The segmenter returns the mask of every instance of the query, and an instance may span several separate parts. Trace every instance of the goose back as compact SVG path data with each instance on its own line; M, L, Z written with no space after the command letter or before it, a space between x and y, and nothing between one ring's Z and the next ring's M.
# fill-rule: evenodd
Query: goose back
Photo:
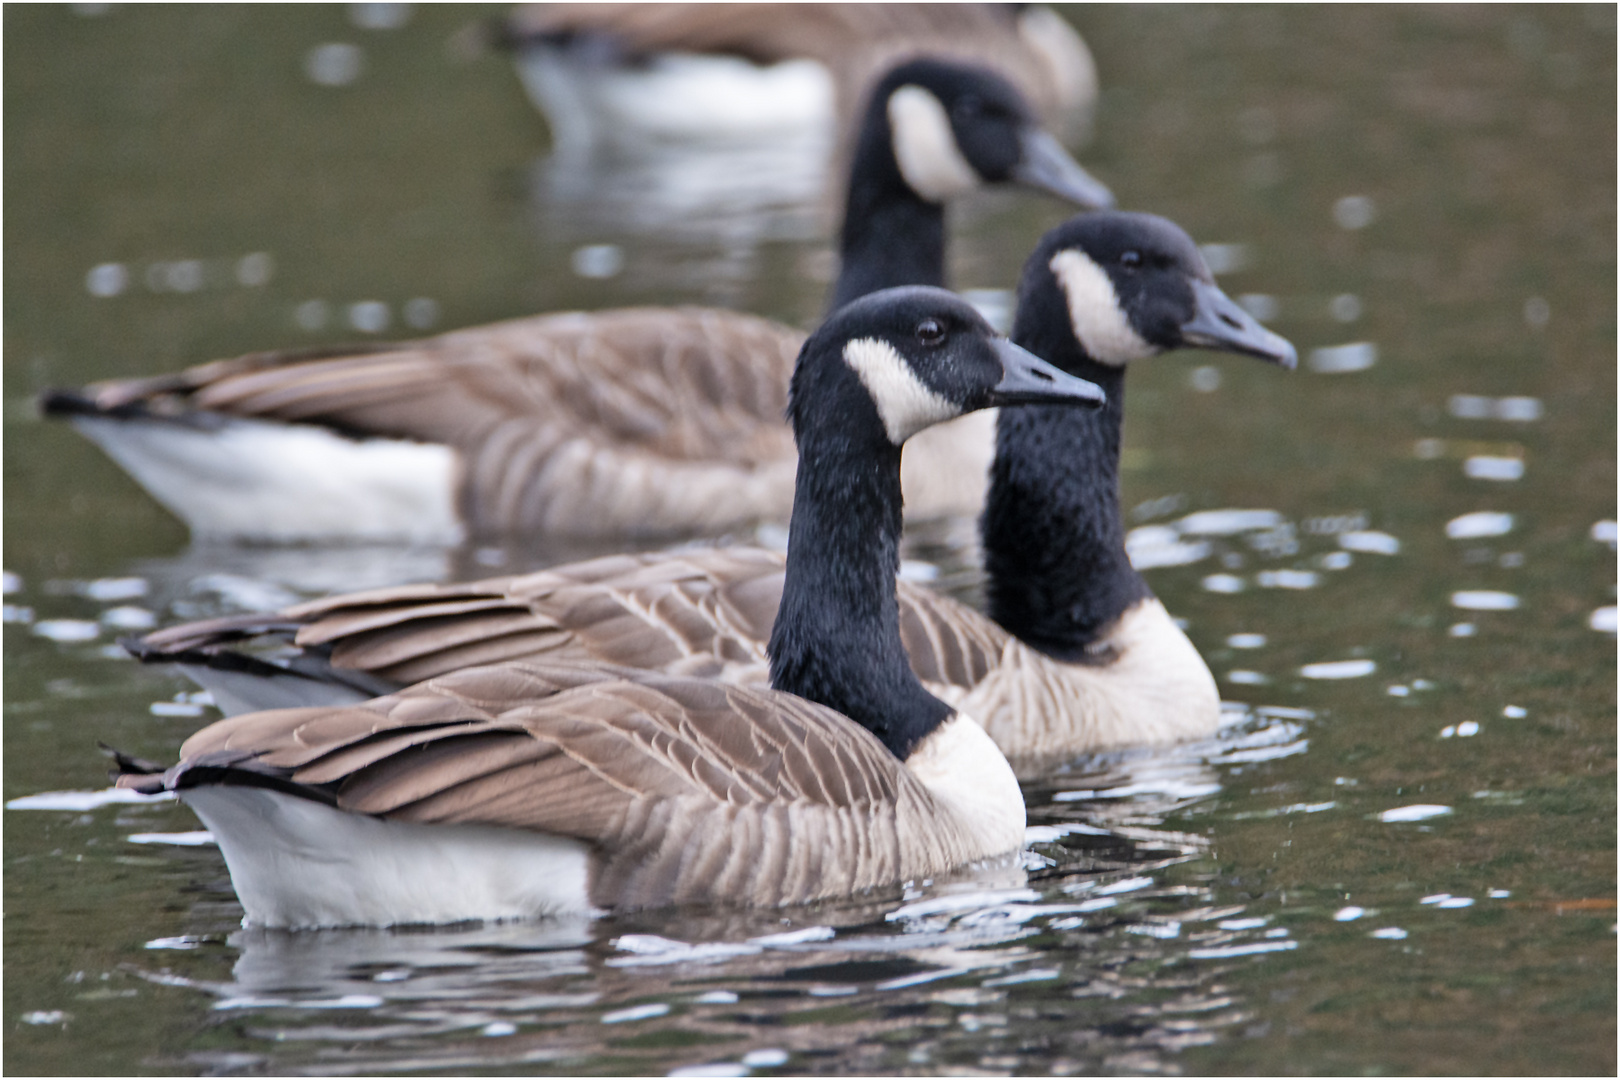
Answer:
M982 853L1018 845L1005 823L975 823L942 811L937 796L869 733L822 706L780 692L594 665L530 662L457 672L369 702L340 709L276 710L216 723L188 740L168 780L186 794L184 771L237 787L276 792L392 824L493 827L576 841L590 853L586 896L593 907L623 909L719 899L760 906L801 903L940 872ZM155 778L130 774L123 786L152 787ZM242 896L251 916L268 910L252 896Z

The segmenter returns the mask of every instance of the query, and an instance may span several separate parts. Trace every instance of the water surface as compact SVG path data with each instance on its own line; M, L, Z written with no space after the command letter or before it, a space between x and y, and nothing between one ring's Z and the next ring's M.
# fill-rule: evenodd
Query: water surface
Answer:
M289 935L244 931L221 859L175 803L13 802L106 786L96 740L161 760L212 713L179 676L121 659L115 635L161 622L386 582L490 573L590 551L281 551L192 547L180 526L71 430L33 419L36 391L261 349L397 336L559 308L674 302L724 303L806 325L820 309L830 266L824 214L801 190L753 204L703 202L701 168L574 174L547 160L548 134L500 57L467 57L458 34L476 9L410 8L402 25L368 29L347 8L7 7L5 12L5 799L5 1066L10 1073L666 1072L693 1067L756 1073L1613 1073L1615 1066L1615 20L1613 7L1076 8L1068 13L1096 50L1105 89L1086 163L1133 207L1170 215L1204 243L1225 287L1301 346L1299 373L1199 353L1142 363L1130 385L1123 479L1134 555L1220 679L1229 724L1210 744L1089 759L1026 788L1033 832L1023 860L844 904L784 913L668 912L594 921ZM995 193L955 215L954 282L995 302L1059 206ZM964 598L978 594L962 522L917 539L912 553Z

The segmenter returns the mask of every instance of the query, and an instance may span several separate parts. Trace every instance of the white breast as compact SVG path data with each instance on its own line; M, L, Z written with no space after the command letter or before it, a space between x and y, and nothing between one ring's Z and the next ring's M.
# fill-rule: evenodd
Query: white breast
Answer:
M189 789L179 794L216 837L245 913L244 926L298 928L355 925L377 926L529 918L552 914L588 913L588 851L579 841L535 832L464 825L442 826L391 822L366 815L348 813L292 795L251 787L219 786Z
M1014 760L1081 754L1125 746L1164 744L1213 735L1219 724L1219 692L1205 662L1156 598L1145 599L1122 615L1105 640L1118 655L1111 663L1095 666L1057 662L1011 637L996 668L969 692L953 696L952 703L979 717L1001 751Z
M1012 769L981 726L971 717L959 712L920 742L906 761L907 768L976 841L976 850L992 855L1021 848L1026 821L1024 799Z

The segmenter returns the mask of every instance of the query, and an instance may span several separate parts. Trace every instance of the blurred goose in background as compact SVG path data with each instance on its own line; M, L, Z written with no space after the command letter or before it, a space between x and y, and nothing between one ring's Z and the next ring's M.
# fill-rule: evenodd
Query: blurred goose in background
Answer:
M1009 758L1035 762L1119 746L1170 742L1213 734L1219 721L1219 695L1207 666L1127 559L1119 500L1118 470L1125 372L1131 363L1177 347L1244 353L1292 369L1297 357L1289 342L1266 330L1219 289L1193 241L1174 223L1146 214L1106 212L1079 216L1047 233L1024 266L1013 338L1062 368L1106 387L1109 403L1097 412L1033 408L1000 415L989 502L981 522L990 617L915 584L899 582L900 631L914 671L930 690L978 719ZM585 659L745 683L764 679L767 638L782 595L784 564L780 555L752 548L724 548L598 559L530 574L463 584L395 587L322 599L272 614L233 616L168 628L130 645L143 660L178 662L226 711L357 699L472 664L527 657Z
M808 339L796 366L788 408L801 455L780 610L771 633L771 690L585 662L541 661L471 668L359 705L252 713L213 724L185 742L179 764L167 770L119 756L119 785L150 793L171 790L195 810L220 844L249 925L276 927L436 923L701 902L772 906L801 903L933 876L965 862L1016 852L1024 840L1022 793L1008 764L978 725L926 691L906 665L893 587L899 563L901 445L918 430L973 409L1030 403L1097 407L1104 396L1095 385L1064 374L996 335L970 305L939 289L913 287L882 292L842 308Z
M276 542L362 540L456 543L470 536L643 537L707 534L788 518L796 456L783 415L791 363L804 334L765 320L721 310L634 308L536 317L454 332L419 342L316 353L259 353L150 378L117 380L43 396L43 409L70 420L200 537ZM1035 124L1018 91L994 73L945 61L914 60L894 68L875 88L853 159L833 306L892 285L944 283L946 203L985 184L1020 183L1092 208L1110 203L1111 195ZM916 517L978 512L991 453L993 418L979 417L970 434L941 433L907 455L907 506Z
M727 143L753 145L772 140L797 146L822 169L838 131L853 132L857 112L880 75L899 61L925 55L984 66L1012 82L1032 105L1041 122L1071 140L1085 132L1097 94L1095 63L1080 36L1046 6L995 4L586 4L527 4L514 10L495 30L499 42L513 49L525 89L550 122L557 152L570 157L608 145L662 144L704 148Z

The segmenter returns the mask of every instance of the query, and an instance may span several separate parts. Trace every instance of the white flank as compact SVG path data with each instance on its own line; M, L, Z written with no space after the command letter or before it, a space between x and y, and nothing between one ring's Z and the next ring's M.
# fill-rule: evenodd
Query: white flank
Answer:
M1120 367L1131 361L1150 357L1158 351L1135 332L1120 305L1117 294L1107 273L1081 250L1067 249L1054 255L1049 265L1064 290L1075 335L1088 355L1100 363Z
M916 85L906 85L897 89L888 100L887 109L895 158L905 181L919 196L931 202L942 203L976 189L983 180L962 155L943 104L931 92Z
M527 918L592 911L587 895L588 851L579 841L536 832L481 826L400 823L343 811L280 792L237 785L189 788L180 794L217 839L245 914L245 927L306 928L355 925L370 926Z
M567 153L604 143L632 147L637 143L708 143L787 138L830 146L835 127L834 88L831 74L819 63L801 58L763 67L735 57L670 53L631 68L578 60L566 50L540 47L523 50L517 58L518 73L530 98L552 121L558 147Z
M891 442L899 446L913 434L929 426L960 415L961 409L923 384L902 357L888 343L878 339L863 338L849 341L842 352L845 361L858 375L877 408Z
M1026 822L1025 806L1016 776L1000 750L976 721L960 711L921 741L906 760L906 768L957 818L986 854L1015 850L1023 845Z
M460 542L464 532L453 507L457 457L449 447L396 440L351 440L309 425L234 419L211 431L172 422L76 417L73 424L121 466L157 500L187 523L195 537L281 542L355 540L450 544Z

